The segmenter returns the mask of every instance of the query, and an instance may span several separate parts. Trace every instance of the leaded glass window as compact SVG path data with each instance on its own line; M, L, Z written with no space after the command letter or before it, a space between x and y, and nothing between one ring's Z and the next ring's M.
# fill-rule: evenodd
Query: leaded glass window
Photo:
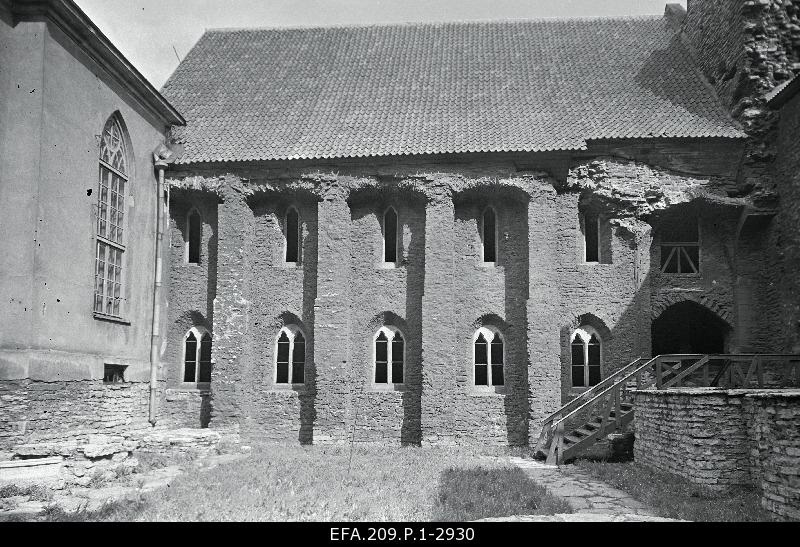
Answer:
M122 303L124 299L122 284L123 262L125 248L125 204L128 179L127 153L122 126L117 117L112 116L106 124L102 134L100 154L97 211L97 231L94 312L118 318L122 312Z

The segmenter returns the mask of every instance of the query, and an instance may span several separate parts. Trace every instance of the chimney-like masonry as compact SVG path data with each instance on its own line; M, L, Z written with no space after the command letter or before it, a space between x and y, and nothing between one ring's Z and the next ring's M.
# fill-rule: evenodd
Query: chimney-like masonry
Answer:
M773 206L776 199L774 182L771 176L771 164L775 157L775 130L776 114L767 107L765 95L800 72L800 0L688 0L685 16L681 5L671 4L666 7L666 15L674 24L682 22L683 36L695 56L698 66L730 112L750 136L737 187L730 190L732 196L749 196L757 205Z

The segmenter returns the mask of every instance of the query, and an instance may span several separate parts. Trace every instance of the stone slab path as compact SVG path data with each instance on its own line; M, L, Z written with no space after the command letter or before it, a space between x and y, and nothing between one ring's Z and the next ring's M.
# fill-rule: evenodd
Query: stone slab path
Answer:
M634 499L624 492L594 478L574 466L551 466L538 461L512 457L509 461L517 466L534 482L544 487L551 495L565 500L575 512L571 514L548 516L521 515L487 520L502 521L666 521L674 520L657 517L654 512L644 504Z

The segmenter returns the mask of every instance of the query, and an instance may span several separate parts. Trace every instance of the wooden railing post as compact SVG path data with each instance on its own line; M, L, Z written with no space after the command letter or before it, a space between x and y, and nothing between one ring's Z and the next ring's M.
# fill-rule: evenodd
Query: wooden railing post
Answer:
M655 362L656 382L656 388L661 389L663 383L662 372L661 361L661 357L658 357Z

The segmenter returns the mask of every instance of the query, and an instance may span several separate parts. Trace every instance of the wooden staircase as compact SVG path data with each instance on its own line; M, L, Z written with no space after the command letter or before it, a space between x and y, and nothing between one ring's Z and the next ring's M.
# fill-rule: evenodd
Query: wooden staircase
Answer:
M620 431L634 419L633 391L647 388L662 389L674 387L775 388L800 387L800 355L780 354L672 354L658 356L651 359L638 358L615 372L554 412L542 422L542 428L534 453L536 457L546 458L546 463L560 465L576 456L611 433Z

